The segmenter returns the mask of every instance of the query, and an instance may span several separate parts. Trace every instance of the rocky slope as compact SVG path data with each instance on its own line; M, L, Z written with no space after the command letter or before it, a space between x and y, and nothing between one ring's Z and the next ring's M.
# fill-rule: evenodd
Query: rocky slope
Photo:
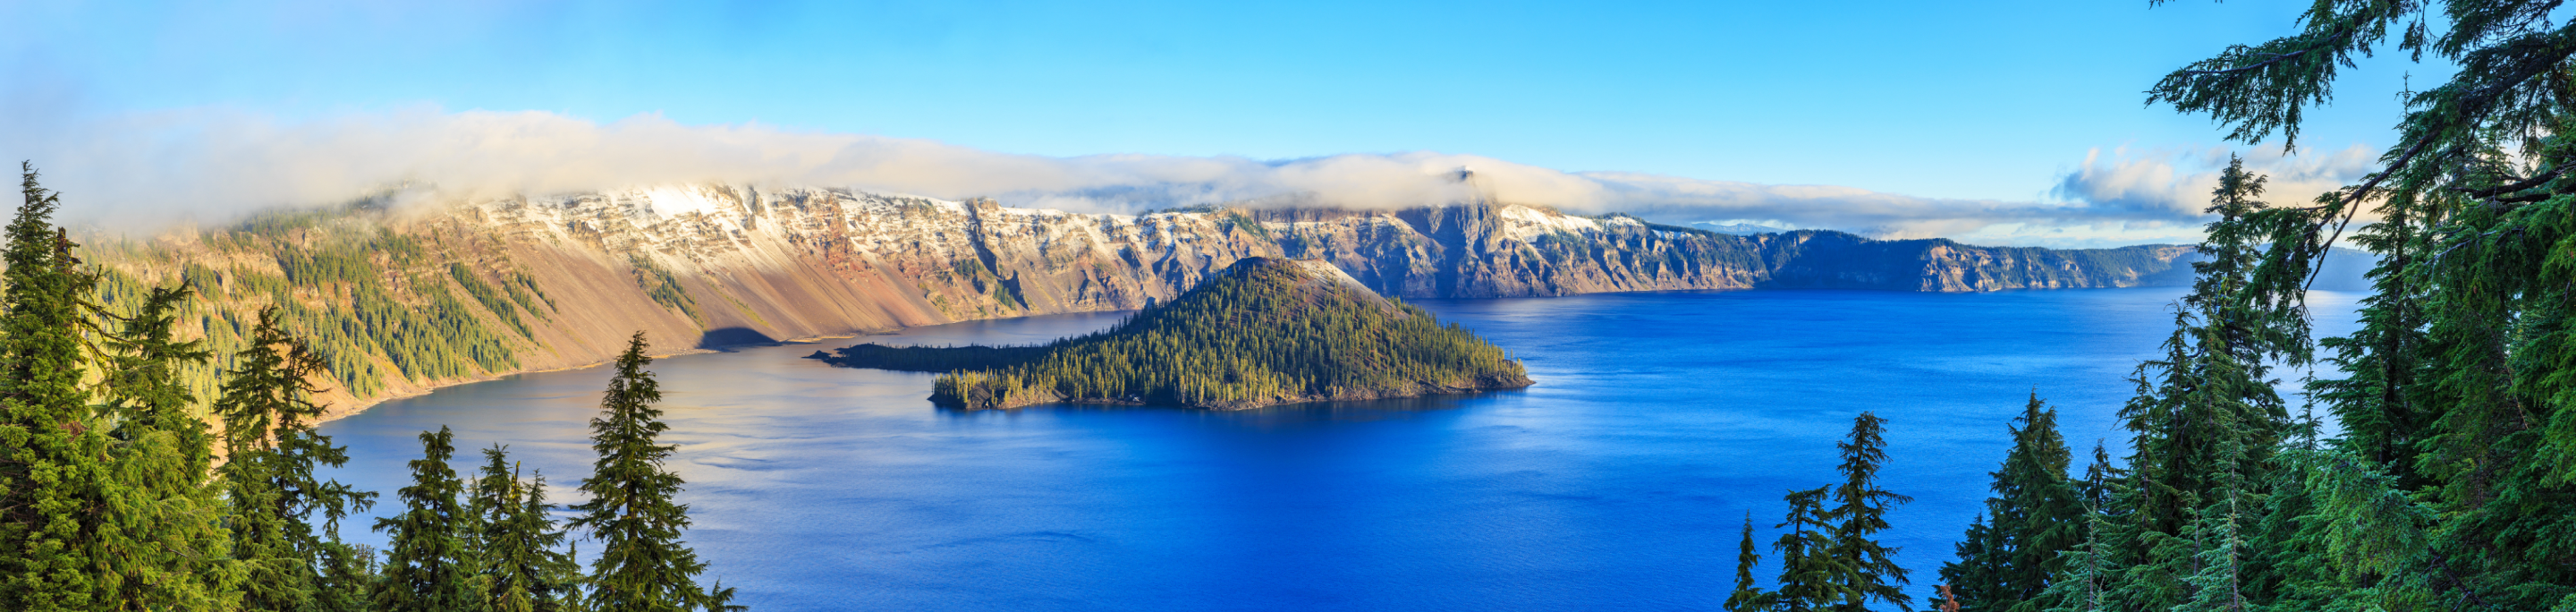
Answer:
M111 272L105 299L129 299L144 286L186 282L206 296L190 327L219 351L234 351L258 308L273 306L330 358L342 410L446 384L516 372L586 365L614 355L627 333L644 329L658 347L671 350L856 333L984 318L1127 309L1173 298L1239 259L1256 256L1327 260L1373 291L1405 298L1541 296L1617 291L1814 287L1939 291L2132 286L2170 282L2183 246L2073 251L1967 246L1943 240L1877 241L1820 230L1740 236L1645 223L1628 217L1587 218L1523 205L1446 206L1395 211L1210 209L1137 215L1082 214L839 190L681 186L611 192L400 206L371 201L332 211L275 215L230 227L186 230L143 241L92 239L84 253Z

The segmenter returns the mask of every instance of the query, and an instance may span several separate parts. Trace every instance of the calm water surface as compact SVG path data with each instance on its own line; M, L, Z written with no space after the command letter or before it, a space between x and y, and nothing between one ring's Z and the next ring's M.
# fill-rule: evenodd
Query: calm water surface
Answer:
M2163 310L2180 288L1943 294L1840 291L1748 291L1419 302L1523 357L1539 385L1523 391L1438 399L1297 406L1227 414L1175 409L1070 407L965 413L936 410L926 400L932 375L830 368L798 356L865 341L888 343L1029 343L1100 329L1120 315L1064 315L911 329L896 335L671 358L655 363L695 524L687 538L754 610L1331 610L1714 609L1730 586L1738 526L1750 510L1768 543L1786 491L1834 480L1834 442L1863 409L1891 418L1889 485L1917 500L1895 513L1889 538L1924 594L1960 530L1979 511L1988 477L2006 446L2004 427L2033 389L2060 407L2067 436L2079 450L2114 434L2112 414L2131 389L2122 379L2170 328ZM551 478L556 501L570 500L591 459L585 436L608 372L594 369L521 375L387 403L323 428L352 449L353 462L336 477L387 494L405 484L420 430L452 425L461 448L500 443ZM2319 294L2321 333L2348 332L2351 295ZM350 539L382 545L357 519Z

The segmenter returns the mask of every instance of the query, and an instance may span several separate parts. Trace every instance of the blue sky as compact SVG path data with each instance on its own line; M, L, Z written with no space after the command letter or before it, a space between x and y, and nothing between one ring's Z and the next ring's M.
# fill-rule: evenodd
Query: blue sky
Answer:
M1764 185L1825 185L1928 200L2039 203L2091 198L2069 178L2124 161L2168 164L2185 180L2206 170L2221 131L2205 119L2144 105L2142 91L2167 71L2225 47L2289 33L2300 2L2173 3L2152 9L2143 1L1799 3L853 3L463 2L424 3L13 3L0 6L0 22L20 23L0 51L0 139L157 113L214 111L284 126L401 112L539 111L604 124L648 113L682 126L754 124L779 131L922 139L999 154L1229 156L1266 160L1419 152L1478 156L1559 171L1612 171ZM2316 114L2303 139L2308 156L2382 146L2401 109L2393 99L2407 73L2438 74L2438 69L2383 57L2340 84L2335 105ZM2310 169L2330 180L2354 168Z

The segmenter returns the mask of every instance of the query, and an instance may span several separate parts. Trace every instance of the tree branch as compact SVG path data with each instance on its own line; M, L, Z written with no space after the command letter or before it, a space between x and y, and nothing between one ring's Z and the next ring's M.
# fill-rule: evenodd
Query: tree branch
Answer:
M2268 58L2253 64L2226 69L2204 70L2180 70L2179 74L2198 75L2212 75L2227 74L2261 69L2268 66L2302 56L2340 42L2348 38L2359 29L2357 25L2349 26L2315 45L2300 50L2287 53L2255 53Z

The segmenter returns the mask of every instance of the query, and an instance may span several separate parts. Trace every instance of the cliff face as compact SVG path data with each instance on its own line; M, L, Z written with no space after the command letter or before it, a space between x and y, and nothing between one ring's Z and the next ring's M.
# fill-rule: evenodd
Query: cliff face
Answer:
M229 228L180 232L141 242L94 241L85 254L111 271L106 299L114 303L147 286L186 282L205 296L188 329L222 354L236 350L259 308L277 306L289 329L312 340L332 362L336 405L348 408L449 383L515 372L583 365L609 358L636 329L666 350L845 334L973 319L1140 308L1150 300L1169 300L1239 259L1258 256L1326 260L1378 293L1407 298L1541 296L1617 291L1813 287L1938 291L2137 286L2167 279L2183 247L2140 247L2087 251L1978 247L1941 240L1873 241L1842 233L1809 231L1739 236L1648 224L1626 217L1586 218L1520 205L1430 207L1387 212L1316 209L1167 212L1133 216L1080 214L837 190L694 186L272 216Z
M1774 234L1734 235L1646 223L1623 216L1591 218L1566 215L1540 207L1507 205L1421 208L1385 213L1315 210L1253 211L1289 257L1327 259L1379 292L1400 297L1507 297L1688 289L1834 288L1961 292L2019 289L2124 287L2187 283L2189 267L2176 265L2190 247L2162 245L2085 250L1971 246L1944 239L1880 241L1840 232L1806 230Z

